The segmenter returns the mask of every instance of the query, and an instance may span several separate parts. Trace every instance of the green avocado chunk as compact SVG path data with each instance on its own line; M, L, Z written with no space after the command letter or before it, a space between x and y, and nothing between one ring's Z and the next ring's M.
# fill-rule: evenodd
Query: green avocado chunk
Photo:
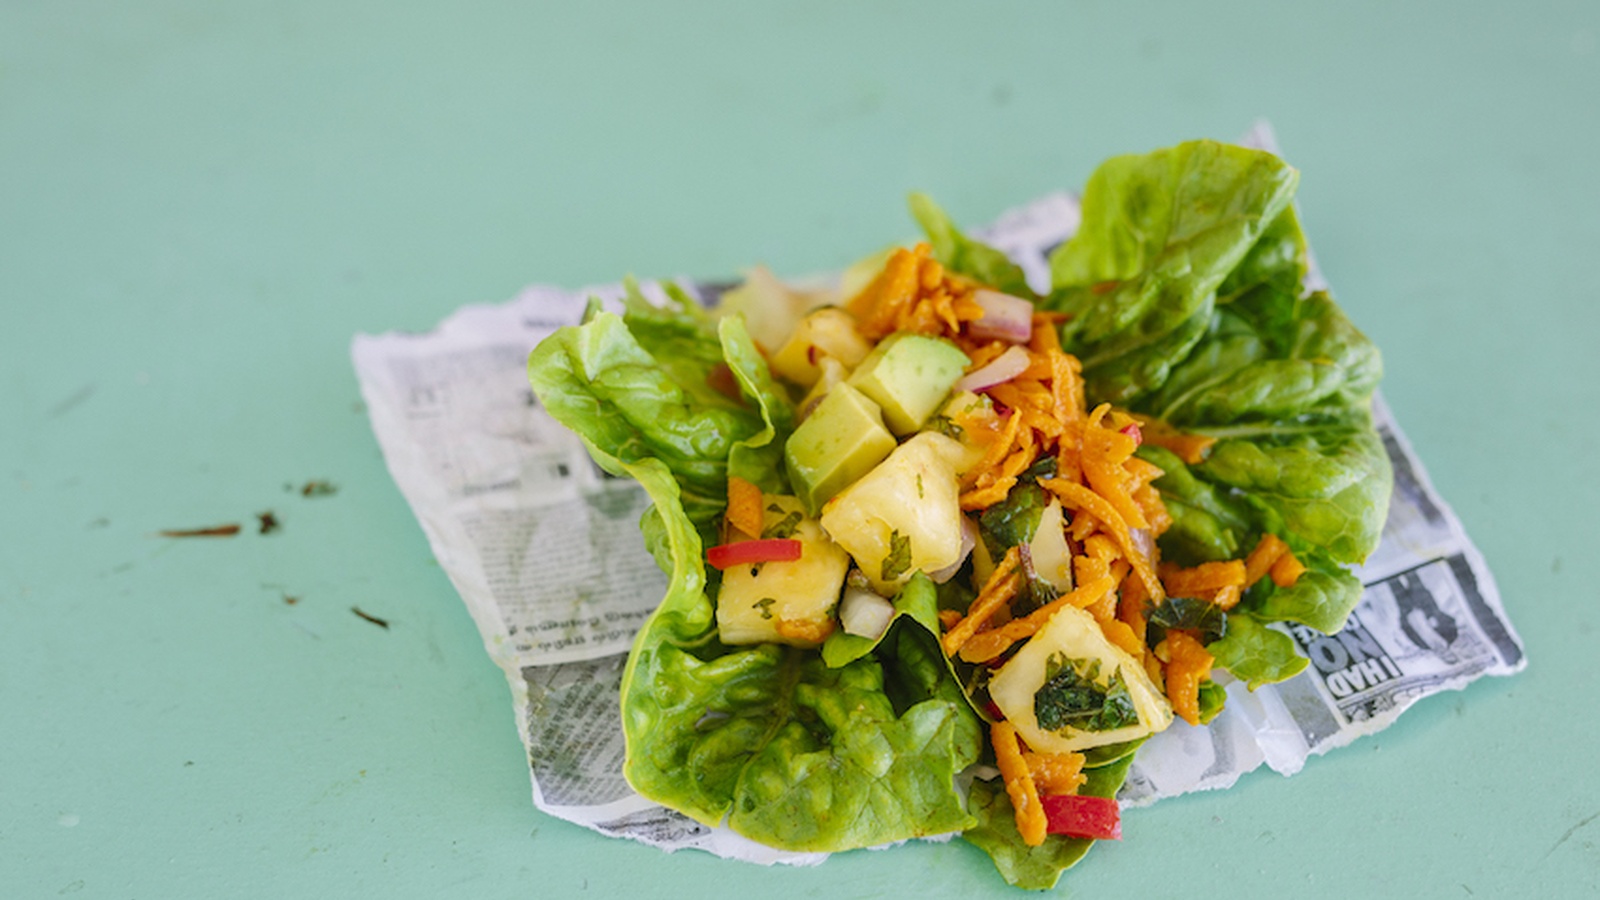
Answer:
M937 338L901 332L880 343L853 372L847 382L880 406L889 429L902 437L919 429L944 401L971 360L951 342Z
M832 388L815 409L794 432L786 444L784 454L791 485L811 515L815 515L826 501L861 477L887 457L896 446L895 439L884 426L879 405L845 382Z

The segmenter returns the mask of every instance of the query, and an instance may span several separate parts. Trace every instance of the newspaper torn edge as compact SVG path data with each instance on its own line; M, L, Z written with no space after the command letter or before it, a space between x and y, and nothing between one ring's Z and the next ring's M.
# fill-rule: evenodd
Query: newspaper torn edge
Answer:
M621 774L624 747L618 689L631 640L665 590L665 578L645 551L637 523L649 500L636 484L607 475L591 461L580 441L539 407L526 378L527 353L554 329L577 322L590 296L615 304L620 284L572 290L532 286L506 304L464 306L426 334L356 335L352 360L386 464L512 689L517 725L529 758L534 804L542 811L610 836L630 838L668 851L692 848L756 863L815 864L827 854L778 851L646 800L632 791ZM1374 400L1375 421L1395 469L1395 491L1379 549L1357 572L1367 589L1344 631L1331 637L1300 627L1284 627L1313 663L1295 679L1249 692L1241 682L1225 683L1229 701L1216 721L1199 728L1178 722L1142 747L1118 800L1132 807L1195 791L1223 789L1262 765L1288 776L1301 770L1307 759L1383 729L1420 698L1525 668L1526 658L1487 564L1439 493L1380 396ZM1038 289L1049 284L1048 256L1079 224L1077 200L1057 192L1006 213L977 236L1009 253ZM1259 122L1241 143L1277 152L1269 127ZM709 302L729 285L681 280L682 286ZM1327 287L1313 262L1307 286Z

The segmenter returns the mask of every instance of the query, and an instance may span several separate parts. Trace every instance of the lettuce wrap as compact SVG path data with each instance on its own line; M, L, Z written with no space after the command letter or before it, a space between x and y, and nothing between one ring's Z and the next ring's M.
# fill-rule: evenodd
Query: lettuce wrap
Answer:
M675 286L654 303L630 282L620 315L592 304L581 325L560 329L531 354L528 375L542 405L576 433L605 472L638 480L653 501L641 524L647 547L670 580L666 595L635 640L621 686L627 781L641 794L709 825L723 825L766 845L799 851L835 851L958 832L989 853L1008 882L1046 889L1087 851L1093 840L1060 834L1025 840L1010 785L994 779L996 706L987 691L992 670L945 651L951 623L971 611L985 557L1019 549L1050 513L1048 486L1059 478L1044 455L973 522L959 576L882 564L883 626L865 636L834 628L816 642L727 643L719 626L718 602L729 574L707 565L707 550L728 541L730 479L780 497L806 488L784 450L817 394L773 374L774 339L814 307L844 306L889 265L879 253L833 293L801 294L762 275L710 311ZM1359 597L1360 586L1346 568L1374 550L1386 511L1391 473L1368 411L1382 369L1378 354L1326 294L1303 291L1307 247L1291 204L1298 174L1271 154L1202 140L1102 164L1084 190L1081 230L1051 255L1051 289L1039 296L1005 254L966 235L927 197L913 196L911 211L928 236L925 250L955 282L1029 301L1081 366L1081 398L1092 408L1108 403L1144 439L1137 451L1171 520L1150 555L1187 568L1239 559L1273 535L1304 570L1287 586L1262 577L1226 606L1176 596L1137 610L1138 640L1152 649L1191 635L1218 667L1255 686L1291 677L1307 664L1275 621L1337 631ZM1078 795L1114 798L1142 737L1084 749ZM1022 618L1061 594L1030 570L1009 613ZM1117 695L1088 674L1095 714L1117 726ZM1222 690L1206 678L1194 686L1202 722L1220 710ZM961 431L942 415L921 430Z

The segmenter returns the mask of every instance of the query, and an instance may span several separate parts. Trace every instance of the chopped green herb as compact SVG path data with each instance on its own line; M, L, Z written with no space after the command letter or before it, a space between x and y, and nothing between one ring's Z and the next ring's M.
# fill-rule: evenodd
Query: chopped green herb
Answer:
M769 620L773 617L770 607L776 603L775 598L764 598L753 604L753 608L759 609L761 616L764 620Z
M1035 696L1035 715L1040 727L1048 731L1059 731L1068 727L1082 731L1100 732L1135 724L1139 719L1126 685L1118 672L1113 672L1105 684L1100 684L1099 661L1094 659L1081 673L1075 663L1059 654L1053 654L1047 666L1045 682Z
M761 535L762 539L775 538L786 539L793 535L802 519L802 513L797 510L789 513L780 521L764 529Z
M948 437L959 440L965 431L949 417L941 414L935 416L928 420L924 430L933 431Z
M881 569L881 580L888 582L896 580L911 568L911 545L909 537L901 534L898 530L893 530L890 536L890 551L883 561Z

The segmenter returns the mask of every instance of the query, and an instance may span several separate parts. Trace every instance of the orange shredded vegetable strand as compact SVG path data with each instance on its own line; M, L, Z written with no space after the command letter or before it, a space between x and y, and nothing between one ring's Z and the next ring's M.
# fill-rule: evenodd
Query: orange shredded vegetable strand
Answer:
M1073 557L1074 576L1078 584L1086 583L1110 576L1110 567L1108 561L1100 557L1088 556Z
M1173 568L1163 573L1162 578L1169 596L1209 598L1220 588L1231 586L1244 586L1246 582L1246 566L1242 560L1235 559L1219 562L1206 562L1191 568Z
M1264 533L1256 546L1245 559L1245 586L1253 585L1266 575L1281 556L1289 551L1287 544L1275 534Z
M1142 647L1147 628L1147 624L1144 612L1146 596L1142 582L1138 579L1132 579L1124 583L1120 595L1118 609L1118 619L1126 624L1139 639Z
M969 511L985 509L1005 499L1011 488L1015 483L1015 478L1007 480L1002 480L986 487L980 488L961 494L959 498L959 505L964 510Z
M1100 530L1099 522L1091 515L1086 512L1079 511L1072 519L1069 533L1072 539L1081 543Z
M1088 611L1102 624L1115 620L1118 602L1117 594L1114 588L1089 607ZM1131 569L1126 560L1119 558L1109 561L1110 575L1114 586L1124 584Z
M1118 513L1129 528L1148 528L1141 510L1131 497L1124 483L1127 474L1121 465L1130 457L1136 445L1130 436L1102 426L1101 422L1110 409L1109 404L1101 404L1090 415L1083 432L1082 440L1081 465L1086 479L1095 491Z
M1237 585L1229 585L1218 589L1211 602L1222 610L1229 610L1237 604L1242 596L1242 588Z
M1023 423L1021 417L1013 414L1007 420L999 439L991 445L984 457L968 474L969 479L975 481L979 475L997 469L1017 442L1019 432Z
M1118 619L1101 620L1100 625L1108 640L1137 660L1141 659L1145 651L1145 646L1142 640L1127 623Z
M1171 527L1172 519L1157 489L1150 485L1143 485L1133 490L1132 497L1145 514L1152 537L1158 537Z
M1142 487L1149 484L1164 474L1164 470L1146 460L1135 457L1131 457L1122 464L1135 487Z
M1022 754L1038 791L1042 794L1059 796L1076 794L1078 790L1086 781L1086 776L1082 772L1085 760L1084 754L1075 752L1057 753L1043 753L1029 751Z
M1169 657L1165 667L1166 694L1171 702L1175 713L1192 725L1199 725L1198 689L1201 681L1209 676L1214 660L1212 655L1192 636L1186 632L1176 630L1167 632L1166 641Z
M1306 567L1290 552L1285 552L1272 566L1269 571L1271 578L1278 587L1290 587L1294 585L1302 574L1306 571Z
M1113 539L1102 533L1089 535L1083 542L1085 555L1109 562L1122 556L1121 550Z
M737 476L728 476L728 504L726 514L727 521L735 529L750 538L757 538L761 535L763 522L762 491L757 485Z
M1216 442L1216 438L1182 432L1159 420L1136 414L1131 417L1140 425L1143 442L1168 450L1176 455L1186 464L1194 465L1203 461L1211 446Z
M1035 847L1042 844L1046 835L1047 821L1033 778L1019 745L1015 729L1009 722L996 722L991 727L991 739L996 755L996 761L1014 809L1017 829L1025 844Z
M830 617L820 621L807 619L803 620L791 620L779 618L776 622L775 629L780 636L792 640L815 644L820 644L835 630L835 620Z
M1165 597L1164 589L1154 572L1148 559L1134 547L1128 527L1117 512L1099 495L1088 488L1056 478L1039 480L1040 484L1060 498L1064 504L1074 509L1087 511L1102 523L1102 527L1116 539L1153 602L1160 603Z
M947 656L955 656L961 648L994 613L1015 595L1018 580L1015 576L1020 559L1019 547L1012 547L1007 552L970 606L968 615L943 636L942 643Z
M1108 575L1091 582L1087 582L1036 610L1024 618L1011 621L996 629L976 634L966 641L960 651L961 658L969 662L986 662L1001 655L1013 644L1036 633L1062 608L1069 605L1084 608L1111 594L1114 583Z
M870 340L876 340L893 332L900 317L914 302L920 286L919 270L921 263L931 251L926 243L920 243L911 249L898 248L891 255L884 267L862 291L847 304L847 309L857 317L858 330Z

